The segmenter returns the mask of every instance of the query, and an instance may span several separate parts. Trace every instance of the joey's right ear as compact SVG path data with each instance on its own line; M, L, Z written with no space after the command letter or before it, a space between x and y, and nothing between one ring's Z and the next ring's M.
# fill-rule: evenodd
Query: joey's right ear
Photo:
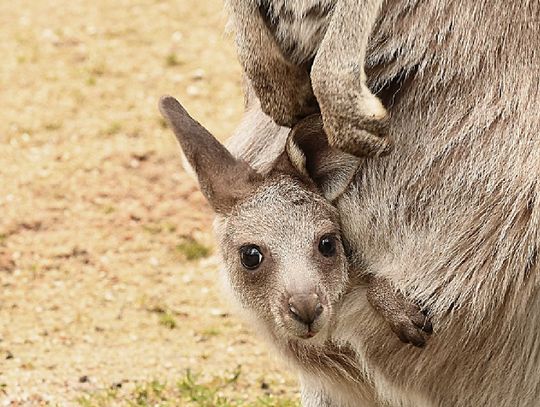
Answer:
M172 128L188 161L196 174L202 192L216 213L227 213L237 202L250 194L262 178L246 162L235 159L224 146L201 125L190 116L177 100L170 96L165 96L160 99L159 108L162 114Z
M286 145L286 151L290 161L297 171L313 180L325 197L331 201L335 199L343 193L352 180L360 164L360 158L331 147L323 128L322 118L320 114L315 114L307 117L298 123L289 134Z

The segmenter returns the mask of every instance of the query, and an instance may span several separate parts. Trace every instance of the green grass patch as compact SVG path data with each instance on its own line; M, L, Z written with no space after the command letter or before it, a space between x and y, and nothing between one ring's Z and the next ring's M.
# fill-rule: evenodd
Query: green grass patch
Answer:
M50 131L54 131L58 130L62 128L62 123L59 121L54 121L46 123L44 125L45 130Z
M122 124L119 122L114 122L110 123L106 130L106 134L109 135L114 135L118 133L122 130Z
M220 329L213 327L209 327L211 328L207 328L201 331L201 335L208 337L213 337L218 336L221 334L221 330L218 330Z
M107 407L111 406L134 407L171 407L175 406L196 407L300 407L299 401L293 399L269 395L265 395L247 400L243 390L238 388L238 383L242 370L238 367L230 373L212 378L209 382L201 382L198 376L188 370L184 376L175 383L168 383L157 380L139 383L127 390L114 388L100 392L86 395L77 399L77 403L82 407ZM226 396L236 390L243 397Z
M157 117L157 120L161 128L166 129L169 127L167 121L162 117Z
M103 205L101 208L103 212L103 213L107 214L111 214L115 212L116 212L116 208L112 205Z
M169 223L149 223L142 226L143 230L144 230L150 234L171 233L177 232L176 231L177 227L173 224Z
M96 77L94 76L89 76L86 80L86 84L89 86L95 86L97 82Z
M175 251L184 258L189 261L197 260L209 256L211 251L209 247L204 245L200 243L194 239L190 238L186 238L175 247Z
M160 312L159 320L159 324L165 327L170 329L174 329L178 326L176 320L173 315L170 311L165 311L161 313Z
M183 64L183 60L182 62L175 53L169 53L166 57L166 58L165 62L167 66L172 67L178 66Z
M112 388L104 391L98 392L79 397L75 400L78 405L82 407L103 407L110 406L112 402L118 402L120 399L119 393L117 389L112 389Z

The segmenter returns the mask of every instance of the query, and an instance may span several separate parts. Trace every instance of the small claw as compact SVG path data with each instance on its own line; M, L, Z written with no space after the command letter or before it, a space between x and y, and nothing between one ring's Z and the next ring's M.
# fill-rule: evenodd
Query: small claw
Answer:
M399 330L393 330L396 334L401 342L407 344L410 342L407 336L403 331Z
M428 310L426 309L422 309L421 312L425 317L424 324L422 327L422 330L428 334L431 335L433 332L433 325L430 318L428 314Z
M431 321L426 317L424 325L421 328L426 334L431 335L433 332L433 326Z
M392 326L392 330L398 337L401 342L405 343L409 343L416 347L422 348L426 345L426 340L422 333L417 328L413 326L409 326L405 327L403 324L398 326Z
M421 330L427 334L431 334L433 332L433 328L432 324L430 320L427 316L422 313L418 311L413 313L412 314L410 318L412 322L417 328Z
M416 332L410 335L410 343L414 346L419 348L423 348L425 346L426 342L426 341L422 334L418 332Z

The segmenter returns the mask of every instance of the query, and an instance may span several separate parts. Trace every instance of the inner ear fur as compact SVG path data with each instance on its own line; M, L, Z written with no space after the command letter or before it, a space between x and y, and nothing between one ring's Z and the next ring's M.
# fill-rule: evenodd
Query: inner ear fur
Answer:
M327 199L333 201L343 193L352 180L361 162L359 158L329 146L328 140L323 128L322 116L319 114L309 116L298 123L289 134L286 145L286 152L291 164L297 171L312 180Z
M176 99L170 96L165 96L160 99L159 107L162 114L172 128L188 162L192 167L197 177L202 192L216 213L228 213L237 202L244 199L251 193L261 178L246 162L235 159L225 147L209 132L200 124L192 118Z

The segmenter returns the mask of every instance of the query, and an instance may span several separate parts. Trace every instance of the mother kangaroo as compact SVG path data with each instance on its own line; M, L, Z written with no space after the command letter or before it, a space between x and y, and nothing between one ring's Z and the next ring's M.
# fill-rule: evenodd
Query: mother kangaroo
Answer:
M387 0L370 39L366 68L370 88L381 96L392 117L388 135L395 140L396 150L387 157L365 161L348 191L337 200L344 235L350 240L359 263L390 279L397 287L430 309L436 332L426 349L419 350L396 343L364 299L361 287L346 296L340 321L343 342L353 344L366 375L367 400L342 405L361 406L381 405L402 406L531 406L540 406L540 269L538 255L540 240L540 2L533 0L504 1L500 0ZM268 151L281 151L288 133L259 111L257 99L248 91L248 104L244 121L229 143L230 149L263 171L270 164ZM340 405L331 401L323 402L333 390L316 376L304 377L303 382L305 406Z
M296 347L283 351L300 367L304 407L406 406L413 407L540 406L540 270L538 257L540 209L538 180L540 175L540 3L536 0L387 0L371 35L366 68L370 89L378 93L391 115L389 134L395 141L395 152L380 159L364 159L351 182L333 202L338 209L353 271L381 276L428 310L436 329L425 350L403 345L389 332L379 314L367 303L365 286L355 283L355 272L350 277L350 287L340 300L329 342L321 353L312 353L310 347L299 342ZM248 88L248 104L244 121L229 143L230 150L261 173L268 171L284 147L288 132L261 112L257 98ZM204 169L208 156L194 170ZM321 132L313 131L312 138L321 137ZM310 150L303 152L309 161Z

